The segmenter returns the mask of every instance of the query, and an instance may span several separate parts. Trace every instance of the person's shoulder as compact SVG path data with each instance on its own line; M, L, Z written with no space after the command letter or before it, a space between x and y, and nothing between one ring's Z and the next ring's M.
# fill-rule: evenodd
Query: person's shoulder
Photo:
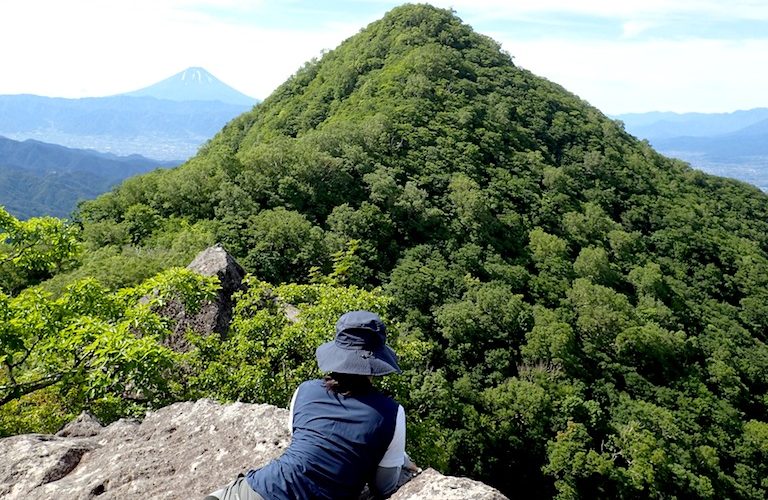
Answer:
M383 392L379 391L384 397L390 401L392 405L397 406L401 406L400 404L395 398L393 394L387 391L388 392Z
M299 390L306 387L318 387L323 386L323 380L319 379L311 379L303 382L298 386L297 390Z
M382 405L391 409L396 409L401 406L393 397L378 390L374 390L369 393L369 397L380 405Z

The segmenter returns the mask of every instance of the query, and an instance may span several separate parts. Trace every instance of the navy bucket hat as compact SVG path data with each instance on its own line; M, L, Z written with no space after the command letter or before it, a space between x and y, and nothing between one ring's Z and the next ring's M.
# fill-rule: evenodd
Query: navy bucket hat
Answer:
M325 373L332 372L350 374L379 376L394 373L401 373L395 352L386 343L386 328L378 315L367 311L352 311L341 316L336 324L336 332L334 340L323 344L316 349L316 357L320 370Z

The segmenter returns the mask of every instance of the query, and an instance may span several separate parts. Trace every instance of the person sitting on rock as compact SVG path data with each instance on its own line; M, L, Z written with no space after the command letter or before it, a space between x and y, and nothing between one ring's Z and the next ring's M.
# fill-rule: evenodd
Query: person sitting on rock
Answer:
M419 471L405 454L405 414L402 406L376 389L372 383L372 377L401 372L394 352L386 343L386 328L378 315L367 311L352 311L341 316L337 322L335 338L317 348L316 357L320 370L326 374L323 379L305 381L297 388L290 404L291 443L281 456L259 469L253 469L204 499L211 500L357 499L367 482L374 498L388 497L397 489L402 469L415 472Z

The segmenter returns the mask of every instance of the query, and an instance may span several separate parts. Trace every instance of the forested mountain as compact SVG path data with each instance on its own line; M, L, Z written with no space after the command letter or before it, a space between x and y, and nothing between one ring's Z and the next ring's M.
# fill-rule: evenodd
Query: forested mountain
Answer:
M572 93L515 65L495 41L474 32L450 12L423 4L398 7L319 59L309 62L258 106L227 124L197 155L178 168L132 178L79 210L85 249L99 250L47 273L57 275L43 286L56 292L85 271L114 286L143 278L130 263L140 252L177 256L212 239L220 241L254 277L235 315L230 339L223 343L192 337L198 348L168 388L152 378L154 392L172 398L205 396L286 404L293 383L317 372L311 357L321 334L297 335L329 326L336 309L369 306L389 318L406 373L384 381L407 409L411 453L420 464L481 479L512 495L527 498L707 497L762 498L768 494L768 214L768 196L748 184L708 175L661 155ZM278 300L298 304L307 326L287 324ZM89 400L77 404L118 412L115 399ZM91 293L71 287L62 303ZM75 401L74 396L57 394L53 401ZM35 412L29 402L13 407ZM115 279L114 268L131 276ZM100 317L115 318L111 306Z
M158 168L178 164L153 160L137 155L124 157L87 150L72 149L57 145L31 140L20 142L0 137L0 204L17 217L25 219L30 217L48 215L60 217L69 217L79 201L93 198L103 193L123 179Z

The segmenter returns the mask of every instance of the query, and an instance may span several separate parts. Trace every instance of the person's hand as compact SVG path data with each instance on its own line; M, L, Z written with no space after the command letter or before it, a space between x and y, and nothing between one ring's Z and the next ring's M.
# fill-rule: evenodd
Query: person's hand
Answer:
M415 463L411 461L410 457L406 454L405 455L403 469L409 472L414 475L416 475L422 472L422 469L415 464Z

